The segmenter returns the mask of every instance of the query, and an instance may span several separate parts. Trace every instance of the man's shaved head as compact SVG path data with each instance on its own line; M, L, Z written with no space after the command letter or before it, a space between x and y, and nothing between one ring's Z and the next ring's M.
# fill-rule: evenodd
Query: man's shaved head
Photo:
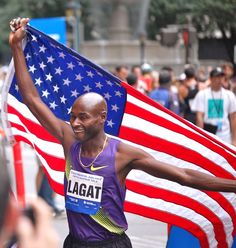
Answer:
M77 106L78 105L82 105L91 110L94 109L92 110L96 109L98 113L104 112L104 110L107 114L107 104L104 98L99 94L94 92L91 92L84 94L77 98L73 105L73 108Z

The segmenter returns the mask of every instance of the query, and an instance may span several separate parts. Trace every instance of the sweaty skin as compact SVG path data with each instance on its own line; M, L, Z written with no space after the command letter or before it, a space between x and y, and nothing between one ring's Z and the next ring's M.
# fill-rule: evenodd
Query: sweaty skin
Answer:
M82 145L82 156L91 157L95 156L101 151L106 135L104 131L104 124L106 119L107 111L105 100L99 95L95 93L88 93L79 97L72 106L70 125L59 119L54 115L42 101L33 83L27 68L21 45L23 39L25 35L25 26L30 19L24 18L19 21L12 24L16 31L10 33L9 42L12 51L15 67L18 85L24 101L27 106L45 128L55 137L60 141L64 149L66 157L72 144L78 139ZM144 171L156 177L167 179L191 187L205 190L231 192L236 192L236 181L214 177L194 170L179 168L166 163L161 162L155 159L150 155L142 150L121 142L117 151L115 164L117 176L123 185L126 177L132 169L136 169Z

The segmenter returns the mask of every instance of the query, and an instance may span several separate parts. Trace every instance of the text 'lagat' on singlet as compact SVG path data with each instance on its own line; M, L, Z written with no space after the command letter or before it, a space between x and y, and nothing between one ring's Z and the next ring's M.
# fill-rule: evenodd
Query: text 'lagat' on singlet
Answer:
M87 241L97 241L111 238L115 234L122 234L127 228L127 222L124 213L123 208L125 197L125 187L121 185L116 175L115 168L115 157L118 145L120 141L109 137L108 143L104 150L90 167L83 167L80 163L78 157L80 146L80 142L75 142L71 147L70 152L70 156L67 160L64 192L66 196L67 184L70 169L85 173L97 175L104 177L102 194L101 207L95 215L90 215L79 213L69 210L67 210L67 215L70 233L76 238ZM81 157L82 162L84 165L88 165L92 162L94 158L89 158Z

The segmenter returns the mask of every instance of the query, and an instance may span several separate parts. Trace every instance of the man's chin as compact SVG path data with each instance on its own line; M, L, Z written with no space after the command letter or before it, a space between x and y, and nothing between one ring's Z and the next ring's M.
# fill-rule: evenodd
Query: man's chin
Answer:
M75 136L78 141L82 142L85 138L84 132L74 132Z

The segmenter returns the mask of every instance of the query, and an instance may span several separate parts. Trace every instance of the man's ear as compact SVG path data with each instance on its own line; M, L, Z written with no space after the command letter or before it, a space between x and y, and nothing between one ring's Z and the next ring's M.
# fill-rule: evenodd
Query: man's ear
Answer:
M107 110L106 112L105 110L101 112L101 118L103 121L104 122L105 122L107 115Z

